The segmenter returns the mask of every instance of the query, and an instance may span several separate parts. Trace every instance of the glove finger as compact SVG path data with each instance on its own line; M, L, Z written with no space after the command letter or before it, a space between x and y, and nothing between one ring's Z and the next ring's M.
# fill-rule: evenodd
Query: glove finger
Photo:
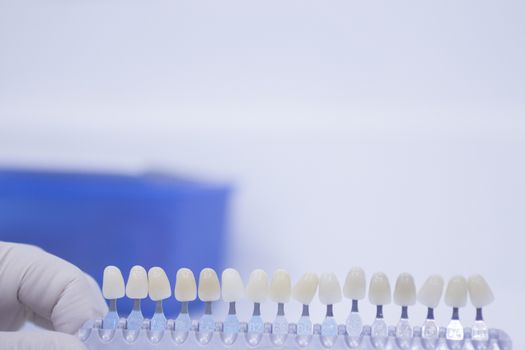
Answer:
M0 343L2 349L11 350L87 350L79 339L72 335L57 332L47 331L22 331L20 332L0 332Z
M51 321L55 330L70 333L76 332L86 320L100 317L104 314L106 307L101 300L101 296L96 293L83 272L73 265L36 247L26 245L1 242L0 247L0 257L2 261L0 265L0 281L3 286L8 286L6 298L17 304L21 303L27 307L36 314Z

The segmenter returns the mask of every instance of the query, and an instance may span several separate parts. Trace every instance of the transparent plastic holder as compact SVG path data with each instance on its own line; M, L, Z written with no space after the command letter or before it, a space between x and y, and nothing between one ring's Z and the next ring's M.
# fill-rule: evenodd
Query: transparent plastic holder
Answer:
M460 341L451 341L446 339L446 329L440 326L439 337L433 342L426 341L421 337L422 331L420 326L413 327L413 336L409 339L397 339L395 326L388 326L388 335L384 341L376 342L372 337L371 327L367 325L363 326L361 336L357 339L348 335L344 324L338 325L337 335L325 340L321 333L321 325L314 323L312 336L297 335L297 324L290 323L286 337L279 336L277 342L275 336L272 332L272 324L267 321L264 325L264 331L255 344L253 337L249 336L247 323L241 322L240 329L232 341L225 341L222 322L216 322L214 332L207 332L206 337L199 333L199 323L195 319L190 330L181 342L180 332L177 332L175 320L168 320L165 331L150 331L150 319L145 319L142 328L134 330L126 330L126 318L120 318L116 329L103 329L101 320L88 321L78 332L78 336L89 350L166 350L170 349L191 350L201 350L206 349L215 350L226 349L230 350L271 349L296 349L323 350L327 349L340 350L358 349L363 350L450 350L461 349L484 350L512 350L511 338L503 331L498 329L489 329L489 339L482 342L472 339L472 331L469 327L465 328L465 338Z

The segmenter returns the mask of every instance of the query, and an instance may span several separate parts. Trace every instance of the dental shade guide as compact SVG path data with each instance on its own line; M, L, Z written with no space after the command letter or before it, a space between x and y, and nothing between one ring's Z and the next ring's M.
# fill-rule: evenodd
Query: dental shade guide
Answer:
M88 321L78 332L78 337L89 350L166 350L178 347L182 350L249 350L254 349L267 350L276 349L345 350L349 349L372 350L512 350L512 342L504 331L487 327L482 315L482 309L495 300L490 287L481 275L473 275L467 280L460 276L453 277L447 285L444 301L454 312L448 327L439 327L434 317L443 292L444 279L437 275L430 276L416 293L415 279L405 272L397 278L392 299L401 309L401 317L396 326L388 326L383 316L383 305L390 304L392 297L388 277L382 273L373 274L368 293L370 303L376 306L376 318L371 326L363 325L356 302L366 296L366 278L363 270L358 268L350 269L342 289L335 273L322 274L319 279L315 273L306 273L292 286L291 276L284 270L275 271L269 284L267 273L262 270L253 270L245 290L239 273L233 269L226 269L222 275L222 291L216 271L207 267L200 272L198 287L192 271L184 268L177 272L174 291L175 298L181 305L181 310L176 319L166 319L161 303L171 301L172 292L168 275L159 267L151 268L147 274L144 268L135 265L131 270L125 287L121 271L113 265L104 269L103 294L110 304L109 313L102 319ZM254 310L250 323L239 322L235 304L245 296L254 304ZM312 324L309 308L318 289L320 302L326 306L325 320L320 324ZM466 307L468 295L477 315L472 327L464 327L459 321L459 308ZM352 308L345 324L337 324L333 316L343 295L351 301ZM421 326L411 326L419 322L410 322L408 308L413 308L416 300L427 308L427 317ZM229 307L229 312L224 322L216 322L212 310L212 302L219 301L220 296ZM263 321L260 314L263 302L269 298L278 307L273 323ZM298 317L298 323L288 322L289 313L284 307L291 297L302 306L302 313ZM205 305L204 315L192 321L187 305L198 297ZM120 317L117 308L117 300L125 295L134 301L128 318ZM157 307L151 319L145 318L139 305L148 294Z

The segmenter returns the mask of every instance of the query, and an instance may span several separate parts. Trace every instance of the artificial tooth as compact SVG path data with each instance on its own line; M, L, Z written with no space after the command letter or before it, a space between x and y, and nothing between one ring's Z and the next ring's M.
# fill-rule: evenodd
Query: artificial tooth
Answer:
M424 305L428 308L436 308L439 304L443 292L444 282L443 278L439 275L433 275L428 278L420 289L418 293L417 298L420 303Z
M197 288L195 278L193 272L186 268L182 268L177 271L176 277L175 292L174 290L175 297L181 304L180 312L175 321L175 341L179 344L183 343L186 339L191 328L191 320L188 307L189 302L195 300L197 295Z
M389 304L391 301L391 290L388 278L384 273L379 272L372 275L369 288L369 300L371 304L376 305L376 318L372 324L371 328L372 344L377 348L386 346L385 345L388 334L388 329L386 323L383 318L383 305Z
M480 275L474 275L469 277L468 282L468 286L471 302L476 309L476 316L475 321L471 328L472 336L472 340L476 341L485 342L489 340L489 330L483 318L482 308L493 302L494 296L491 289L485 279Z
M291 278L289 274L284 270L280 269L275 271L272 277L270 288L270 294L271 298L274 302L281 303L286 303L289 301L291 294Z
M445 303L449 306L453 308L452 317L447 327L446 334L446 339L452 341L463 341L464 337L464 329L459 319L459 308L463 307L467 304L468 287L466 279L462 276L454 276L449 281L445 293Z
M343 289L343 293L346 298L353 300L359 300L363 299L366 295L366 278L365 273L363 269L358 267L353 267L348 273L346 277L345 282Z
M215 329L215 320L212 315L212 302L220 299L220 295L221 291L218 277L215 271L210 268L204 268L200 273L199 278L198 293L199 299L205 302L205 310L199 322L199 328L198 337L201 344L206 345L211 339L211 335Z
M488 305L494 301L494 296L490 287L484 278L480 275L474 275L469 277L468 282L468 288L472 305L477 308L481 308Z
M297 325L298 342L304 347L308 344L308 337L312 334L313 326L309 316L309 305L312 301L317 291L319 283L319 277L314 273L308 272L303 275L294 286L292 292L294 298L298 301L303 304L303 311Z
M213 269L209 268L204 268L200 273L199 278L198 295L200 300L207 302L215 301L220 299L221 293L220 285L219 280L217 274Z
M284 342L288 333L288 322L285 316L284 309L284 304L289 301L291 294L291 277L287 271L279 269L274 272L270 286L270 296L272 300L278 304L277 314L272 325L272 340L278 345L282 345Z
M131 299L145 299L148 295L148 279L146 270L141 266L136 265L131 268L127 282L126 287L126 296Z
M335 304L341 301L342 297L341 287L337 277L334 273L323 273L320 278L319 283L319 298L322 304L327 305Z
M320 278L319 285L319 298L322 304L326 304L326 315L321 326L321 332L323 345L326 347L331 347L337 335L337 323L333 316L333 304L340 302L342 298L342 294L341 287L336 275L333 273L323 273Z
M102 290L104 298L109 300L122 298L125 294L125 286L123 277L121 272L118 267L114 266L108 266L104 269L103 278L103 286Z
M362 319L359 313L358 302L366 296L366 278L364 270L358 267L354 267L348 272L343 289L344 296L352 300L352 308L346 320L346 327L351 347L355 348L359 346L363 323L362 324Z
M379 272L380 273L375 273L372 277L370 281L369 294L369 301L374 305L388 305L391 301L391 290L389 281L387 276L383 273Z
M411 325L408 320L408 306L416 303L416 288L413 276L408 273L402 273L397 278L394 291L394 300L396 304L402 307L401 317L396 327L396 341L401 349L409 349L413 334Z
M223 271L222 276L222 297L223 301L228 302L235 302L239 300L243 297L244 293L244 288L242 280L240 275L238 271L232 268L228 268Z
M418 292L417 298L419 302L427 307L427 315L422 327L422 337L430 349L434 347L438 337L439 328L434 318L434 310L438 305L442 296L444 284L443 278L439 275L433 275L428 278Z
M252 302L257 303L261 303L265 301L268 296L269 292L269 288L268 275L263 269L257 269L251 272L246 288L246 295Z
M182 268L177 271L176 277L175 292L175 297L177 301L182 302L187 302L195 300L197 295L197 290L196 281L193 273L190 269L186 268Z
M126 326L128 330L136 330L141 328L144 318L141 309L141 299L148 297L148 279L146 270L141 266L136 265L131 268L126 286L126 296L131 299L134 299L133 304L133 308L128 316Z
M154 301L161 301L170 297L171 295L171 286L168 278L165 272L162 268L158 267L153 267L148 270L149 293L150 299Z
M228 314L223 323L223 331L222 338L224 343L228 345L233 344L240 329L240 323L236 314L236 302L241 299L244 293L244 286L240 275L238 271L229 267L222 272L222 299L229 304L229 309Z
M408 273L402 273L397 278L395 287L394 292L394 301L397 305L402 306L407 306L414 305L416 301L416 288L413 276Z
M317 291L319 283L319 277L314 273L309 272L304 274L297 282L293 288L293 296L296 300L304 305L309 305L313 299Z
M124 280L120 270L115 266L108 266L104 269L103 276L103 285L102 289L103 295L110 303L108 311L103 320L103 329L116 329L119 319L117 308L116 300L123 297L125 294L125 289Z
M467 298L468 288L466 279L462 276L455 276L450 279L447 286L445 294L445 303L449 306L455 308L460 308L465 306L467 302Z
M248 324L248 342L252 345L256 345L260 340L260 336L264 330L264 323L260 314L260 303L264 302L268 296L269 292L268 274L263 269L257 269L251 272L246 288L246 295L254 304L253 312Z

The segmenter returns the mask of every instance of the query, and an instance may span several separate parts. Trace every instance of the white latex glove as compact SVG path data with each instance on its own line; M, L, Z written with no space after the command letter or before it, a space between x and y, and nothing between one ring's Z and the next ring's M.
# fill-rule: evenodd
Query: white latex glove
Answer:
M102 317L107 311L106 305L95 282L75 266L34 246L4 242L0 241L0 349L21 350L52 349L85 350L83 344L73 335L82 325L86 320ZM31 320L37 324L52 331L17 331L26 320Z

